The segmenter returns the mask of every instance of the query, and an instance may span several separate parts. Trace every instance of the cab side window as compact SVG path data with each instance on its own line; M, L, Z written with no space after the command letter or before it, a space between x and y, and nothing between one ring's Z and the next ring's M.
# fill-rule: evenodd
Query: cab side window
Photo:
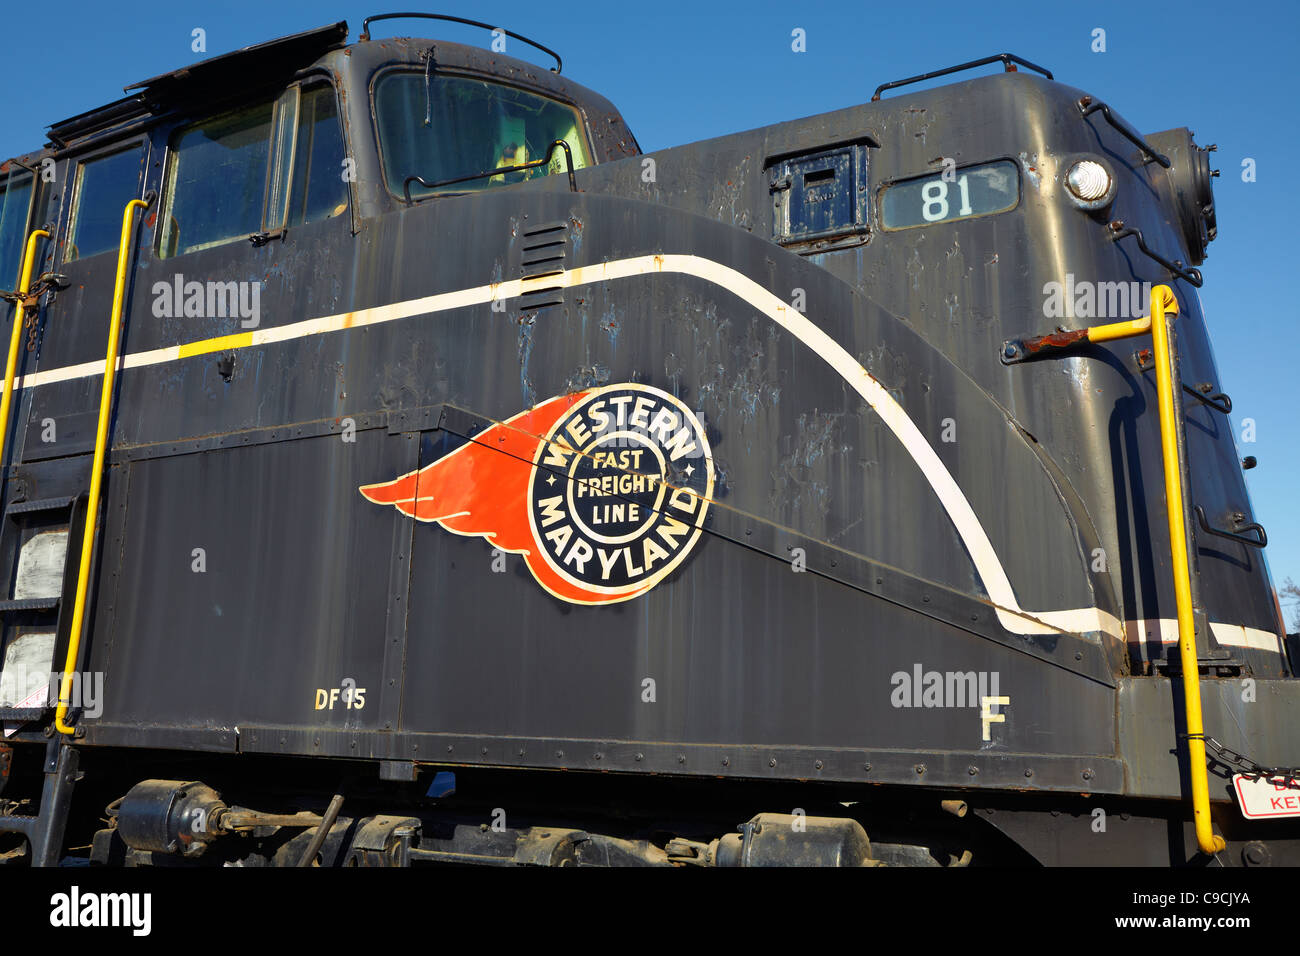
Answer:
M299 225L333 217L346 211L348 200L347 182L344 177L345 150L340 131L336 100L333 89L327 86L317 86L303 92L299 109L297 142L292 182L301 186L297 191L287 219L287 225Z
M14 175L0 182L0 290L16 290L33 198L33 178L29 173L20 176Z
M264 206L273 104L265 103L198 123L178 133L171 144L166 191L167 195L161 249L163 256L179 255L242 239L260 231Z
M226 113L181 129L173 136L169 153L160 256L170 257L247 239L251 236L330 218L347 210L348 192L343 170L344 148L333 88L325 84L293 86L277 99Z
M85 258L116 249L119 244L123 210L131 199L138 198L142 158L142 149L132 148L79 163L75 174L69 239L63 261Z

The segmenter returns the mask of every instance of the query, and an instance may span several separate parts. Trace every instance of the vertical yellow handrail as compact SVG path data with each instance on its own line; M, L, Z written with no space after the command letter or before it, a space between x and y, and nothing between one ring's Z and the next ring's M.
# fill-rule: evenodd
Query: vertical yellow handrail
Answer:
M6 366L3 395L0 399L0 468L4 468L13 390L21 339L21 334L26 312L25 300L30 291L31 274L34 266L36 242L41 237L48 238L50 234L44 230L35 230L29 236L26 245L17 292L20 298L16 306Z
M104 464L106 456L121 327L121 316L125 291L135 208L148 208L149 202L135 198L124 209L120 239L97 431L79 566L79 571L67 652L55 719L55 727L60 733L74 735L77 729L64 723L69 710L72 679L77 667L97 522Z
M1176 298L1167 285L1153 287L1151 294L1151 327L1155 357L1168 526L1176 599L1193 812L1197 841L1202 852L1212 855L1226 848L1224 840L1213 833L1210 812L1199 672L1184 511L1185 492L1179 458L1177 431L1181 424L1174 413L1174 389L1181 388L1181 382L1174 382L1169 333L1165 315L1179 313Z
M1152 332L1153 339L1168 530L1176 600L1192 803L1198 848L1211 855L1225 849L1225 841L1213 833L1210 809L1192 588L1186 520L1187 504L1180 450L1185 447L1182 422L1174 404L1183 384L1175 379L1174 351L1167 316L1178 314L1179 306L1171 288L1160 284L1151 290L1151 313L1149 317L1005 343L1004 355L1012 360L1067 351L1082 342L1102 343Z

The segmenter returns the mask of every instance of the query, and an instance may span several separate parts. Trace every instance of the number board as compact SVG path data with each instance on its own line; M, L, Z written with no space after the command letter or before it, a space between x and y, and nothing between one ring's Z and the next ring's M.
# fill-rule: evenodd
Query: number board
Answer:
M882 224L885 229L901 229L993 214L1015 208L1019 198L1019 176L1017 164L1010 161L1000 161L892 183L883 188L880 197Z

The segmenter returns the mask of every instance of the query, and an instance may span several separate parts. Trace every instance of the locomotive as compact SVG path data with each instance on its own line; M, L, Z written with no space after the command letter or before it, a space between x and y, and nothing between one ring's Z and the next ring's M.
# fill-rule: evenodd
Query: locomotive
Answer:
M370 16L353 44L342 22L213 58L128 87L125 98L50 126L46 146L0 166L0 278L11 316L3 406L3 668L0 672L0 850L6 863L193 866L628 865L675 866L1097 864L1256 866L1300 861L1296 662L1266 565L1196 289L1216 225L1209 154L1185 127L1142 136L1108 105L1010 53L892 82L855 107L645 155L613 104L563 76L560 55L507 29L432 13ZM425 38L371 38L370 23L400 18L493 29L493 50ZM505 44L533 46L553 68L505 55Z

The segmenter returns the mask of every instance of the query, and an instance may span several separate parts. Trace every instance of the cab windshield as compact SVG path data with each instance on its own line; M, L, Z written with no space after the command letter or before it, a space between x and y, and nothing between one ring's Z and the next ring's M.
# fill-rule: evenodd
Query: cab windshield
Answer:
M375 103L382 160L389 190L401 198L408 177L418 176L429 184L485 173L484 177L433 189L410 182L412 200L437 193L477 191L552 174L566 174L567 166L563 151L557 148L549 162L534 169L491 175L492 170L543 160L552 142L562 140L569 146L575 170L589 165L589 155L578 110L555 100L504 85L469 78L417 72L393 72L381 77L375 88Z

